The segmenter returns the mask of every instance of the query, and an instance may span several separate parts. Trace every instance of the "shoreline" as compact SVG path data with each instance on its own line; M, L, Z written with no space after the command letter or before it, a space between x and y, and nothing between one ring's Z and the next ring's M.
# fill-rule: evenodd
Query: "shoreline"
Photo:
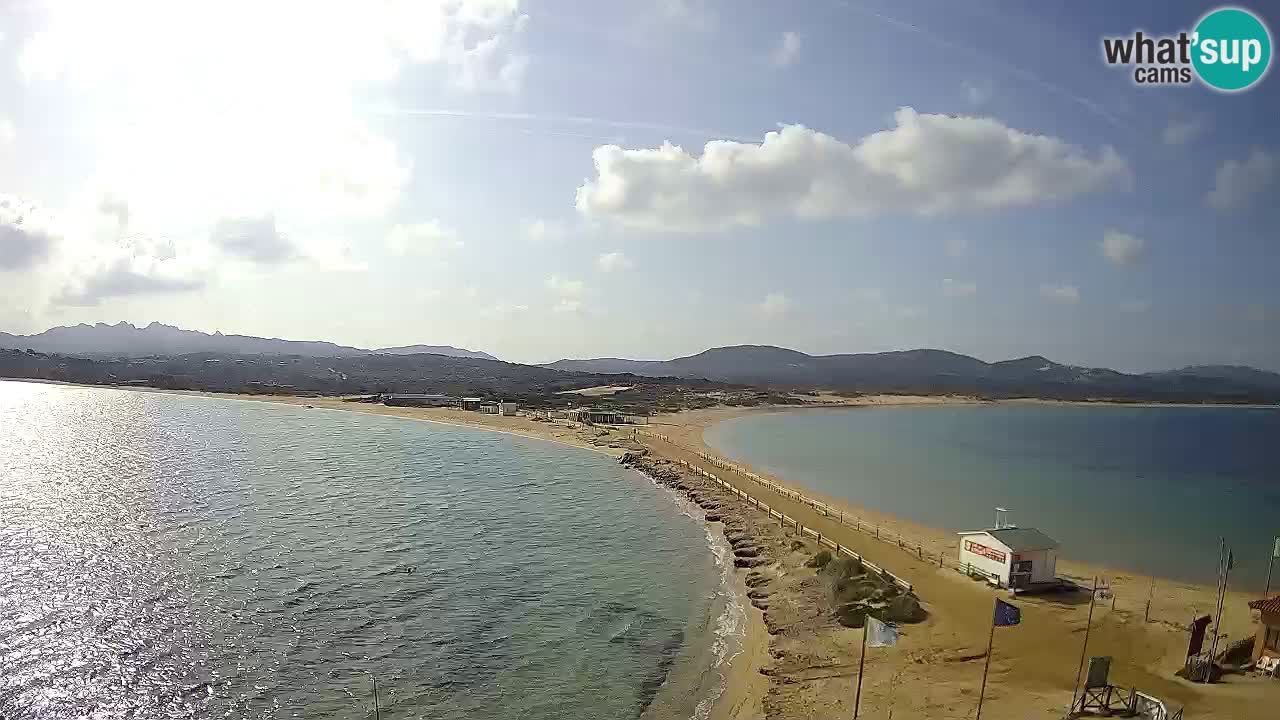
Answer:
M868 664L869 697L864 694L864 711L882 700L887 683L889 704L901 704L904 692L924 699L915 716L965 718L972 688L967 664L983 657L992 592L950 570L940 570L895 546L829 520L729 474L727 478L815 528L914 583L932 618L911 630L914 640L906 643L913 664L886 675L890 668ZM1059 574L1082 581L1097 573L1110 575L1111 605L1100 602L1093 617L1092 654L1114 654L1113 677L1124 686L1136 686L1187 710L1186 718L1228 716L1251 720L1265 718L1256 708L1280 702L1280 683L1241 686L1239 681L1208 686L1194 685L1173 677L1186 643L1183 627L1193 612L1212 611L1212 588L1174 581L1158 581L1152 600L1150 623L1144 617L1149 577L1059 560ZM1005 685L999 705L1019 705L1017 717L1059 717L1069 698L1087 605L1022 596L1026 628L1001 636L1007 645L991 669ZM629 449L645 448L664 462L700 462L695 453L645 440L633 444L629 427L614 429L532 421L524 417L498 417L457 410L391 407L326 398L290 396L249 396L220 393L72 385L90 387L256 401L399 417L555 442L618 457ZM711 719L807 718L828 700L807 698L794 713L777 700L778 637L768 630L765 613L749 607L745 645L724 671L725 689L713 704ZM679 444L729 461L702 440L703 429L732 418L762 413L902 405L986 404L975 399L922 396L867 396L798 406L716 407L653 417L647 431L667 434ZM913 544L954 534L806 491L806 495L883 523L882 527ZM1222 627L1231 640L1252 633L1253 621L1243 604L1254 595L1231 591ZM799 491L802 487L766 473L758 474ZM1069 661L1054 652L1074 647ZM1007 716L993 707L992 717ZM832 653L829 641L821 649ZM734 573L739 584L744 573Z
M1212 686L1195 685L1172 676L1181 665L1186 643L1185 623L1193 616L1214 611L1216 587L1146 575L1059 558L1058 574L1088 588L1094 577L1105 577L1110 596L1098 603L1093 620L1092 654L1102 654L1094 645L1112 646L1116 656L1112 676L1121 675L1125 686L1135 685L1164 699L1172 707L1187 706L1187 717L1258 717L1252 708L1246 712L1242 693L1247 690L1253 702L1280 703L1280 684L1231 687L1251 679L1247 678ZM699 462L698 451L759 476L880 527L886 541L812 513L812 523L827 522L833 537L845 536L847 544L905 577L921 589L921 599L941 620L942 634L952 642L965 635L968 648L986 639L973 637L972 626L956 627L952 618L973 612L974 596L996 594L950 569L938 569L939 552L955 557L958 542L953 531L925 526L901 517L863 507L847 499L830 497L727 457L704 441L703 432L709 427L734 418L759 414L827 409L831 407L772 406L751 408L709 408L652 417L649 431L667 435L672 443L646 442L657 454ZM1055 684L1068 702L1088 603L1086 588L1083 606L1023 594L1017 601L1039 614L1036 640L1020 648L1028 657L1019 690L1031 697ZM1221 628L1230 641L1253 635L1256 625L1246 605L1258 593L1229 590ZM904 405L973 404L965 399L876 397L870 401L833 409ZM705 468L743 488L760 493L759 485L722 467L706 463ZM1077 657L1068 663L1045 648L1075 646ZM1038 717L1028 705L1018 717ZM925 563L916 559L918 545L924 546ZM1228 711L1218 702L1242 703Z

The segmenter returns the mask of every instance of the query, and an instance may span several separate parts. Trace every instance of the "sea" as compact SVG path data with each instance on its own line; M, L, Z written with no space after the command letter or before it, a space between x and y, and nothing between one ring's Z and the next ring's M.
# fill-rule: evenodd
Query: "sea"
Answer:
M710 531L697 507L599 453L534 439L398 418L252 401L36 383L0 382L0 715L4 720L70 718L515 718L705 718L744 633L743 602L733 588L732 554L720 533Z
M703 439L724 455L778 475L799 486L932 527L959 531L993 527L996 507L1006 507L1014 524L1039 528L1061 543L1060 556L1114 569L1212 585L1216 582L1223 543L1233 557L1230 588L1262 590L1276 536L1280 536L1280 408L1069 405L1065 404L992 403L963 405L861 407L748 415L709 427Z

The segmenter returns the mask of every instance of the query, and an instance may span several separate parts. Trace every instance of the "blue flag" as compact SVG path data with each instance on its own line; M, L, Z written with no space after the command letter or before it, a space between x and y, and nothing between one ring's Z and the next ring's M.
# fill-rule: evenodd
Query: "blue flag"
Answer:
M993 624L998 627L1018 625L1021 620L1021 614L1019 608L1013 605L997 599L994 611Z
M868 615L865 621L866 643L868 647L891 647L896 645L898 638L898 631L895 626L882 622Z

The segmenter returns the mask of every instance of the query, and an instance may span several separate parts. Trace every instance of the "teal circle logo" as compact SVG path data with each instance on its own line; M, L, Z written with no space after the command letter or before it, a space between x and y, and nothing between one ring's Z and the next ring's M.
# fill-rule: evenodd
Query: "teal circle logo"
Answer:
M1267 28L1261 20L1249 11L1232 7L1216 9L1203 17L1194 29L1193 40L1192 62L1201 80L1207 85L1220 91L1233 92L1247 89L1262 79L1268 68L1271 57L1271 39Z

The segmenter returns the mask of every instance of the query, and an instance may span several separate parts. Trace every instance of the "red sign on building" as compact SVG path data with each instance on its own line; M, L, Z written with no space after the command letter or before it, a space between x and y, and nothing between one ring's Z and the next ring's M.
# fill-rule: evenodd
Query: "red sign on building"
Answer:
M965 550L972 553L982 556L1002 564L1006 562L1007 556L1004 552L991 548L971 540L965 540Z

